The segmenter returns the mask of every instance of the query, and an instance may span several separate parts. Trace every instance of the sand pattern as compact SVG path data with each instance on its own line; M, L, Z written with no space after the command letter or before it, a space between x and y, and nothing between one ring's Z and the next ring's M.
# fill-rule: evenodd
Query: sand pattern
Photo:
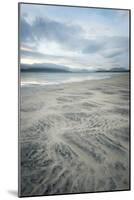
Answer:
M21 88L21 111L20 116L21 122L19 144L20 142L21 172L20 178L21 180L21 187L20 191L22 196L41 195L88 192L124 190L129 189L129 79L128 75L120 75L120 77L102 80L93 81L89 81L44 87Z

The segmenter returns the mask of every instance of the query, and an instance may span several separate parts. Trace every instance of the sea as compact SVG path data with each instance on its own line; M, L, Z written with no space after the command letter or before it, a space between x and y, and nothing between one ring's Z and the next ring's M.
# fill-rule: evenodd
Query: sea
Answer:
M75 82L79 82L87 80L92 80L107 79L113 76L118 76L118 75L123 73L119 72L99 72L81 73L53 73L35 72L21 72L20 74L20 78L21 86L24 87L29 87L40 85L45 85L43 86L52 85L61 84Z

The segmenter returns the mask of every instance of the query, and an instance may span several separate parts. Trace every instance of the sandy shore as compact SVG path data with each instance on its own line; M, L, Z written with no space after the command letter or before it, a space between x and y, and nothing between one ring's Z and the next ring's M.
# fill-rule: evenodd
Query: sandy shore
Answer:
M117 77L103 80L96 80L60 85L25 88L21 87L21 110L20 117L21 123L19 144L20 142L21 164L21 196L42 195L69 193L92 192L102 191L129 190L129 78L126 73Z

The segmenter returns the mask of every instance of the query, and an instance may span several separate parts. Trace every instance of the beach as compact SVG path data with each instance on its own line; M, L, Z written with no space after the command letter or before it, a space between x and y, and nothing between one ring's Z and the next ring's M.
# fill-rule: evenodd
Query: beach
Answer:
M73 193L107 191L129 190L129 130L129 73L122 73L122 75L114 76L110 78L98 80L91 80L62 84L44 86L36 85L32 87L21 87L20 102L20 128L19 139L20 161L20 166L21 172L19 176L21 181L20 192L22 196L29 196Z

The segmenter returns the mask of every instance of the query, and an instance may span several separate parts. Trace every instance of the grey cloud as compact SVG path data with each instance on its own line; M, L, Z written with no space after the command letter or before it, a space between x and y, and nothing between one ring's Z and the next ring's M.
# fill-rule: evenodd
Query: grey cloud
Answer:
M45 38L58 41L61 42L61 41L68 40L68 38L74 37L74 35L80 31L81 31L81 28L77 26L73 26L66 24L65 24L58 22L47 19L41 18L36 18L36 19L33 24L33 30L35 34L38 39L42 38L46 37Z
M124 68L129 67L129 53L127 52L125 53L119 55L119 56L112 58L113 62L115 62L119 64L120 64L120 66L124 67L126 67Z
M34 42L39 42L43 39L47 39L48 40L53 41L64 44L65 43L69 43L75 40L76 35L78 36L82 30L81 27L67 24L60 23L62 22L53 21L47 18L41 18L37 17L33 22L32 24L28 23L26 20L26 18L22 18L21 23L21 38L22 42L27 42L25 41Z
M60 22L49 20L51 19L45 18L36 18L31 24L27 22L26 18L23 18L21 24L21 31L22 29L21 36L22 44L26 42L33 43L38 43L42 41L43 40L49 41L53 41L57 43L62 46L62 48L66 50L66 49L80 52L85 53L89 53L87 52L93 53L98 50L98 49L100 46L100 44L99 44L93 40L83 38L84 32L82 28L83 27L78 26L78 25L64 24ZM45 46L45 41L44 44Z
M22 18L20 24L21 24L20 28L20 32L21 42L25 42L23 43L29 42L33 42L34 40L34 36L32 32L32 26L24 19L26 18Z
M45 54L35 51L33 51L21 50L21 57L23 58L24 57L33 58L37 58L37 59L41 58L45 58Z
M113 58L125 53L127 53L126 49L118 48L114 48L116 49L108 49L102 52L102 55L106 58Z
M89 54L94 53L95 53L99 51L103 48L104 44L103 44L96 40L88 40L88 45L84 45L87 46L83 49L83 53L91 53Z
M107 41L111 47L112 48L116 47L121 48L128 48L129 43L128 42L128 38L127 37L119 36L115 36L111 37L106 37L105 41L106 39Z
M83 53L94 53L98 52L99 53L105 57L113 57L128 51L128 46L129 44L128 39L127 37L123 37L115 36L111 37L105 36L107 37L97 37L96 40L88 40L87 46L86 44L85 46L86 46L84 50L83 48Z
M52 55L41 53L37 51L35 51L29 50L31 51L27 50L21 50L20 53L22 58L29 58L34 59L32 58L37 59L48 59L52 61L53 60L60 60L64 59L75 60L73 57L67 56Z

